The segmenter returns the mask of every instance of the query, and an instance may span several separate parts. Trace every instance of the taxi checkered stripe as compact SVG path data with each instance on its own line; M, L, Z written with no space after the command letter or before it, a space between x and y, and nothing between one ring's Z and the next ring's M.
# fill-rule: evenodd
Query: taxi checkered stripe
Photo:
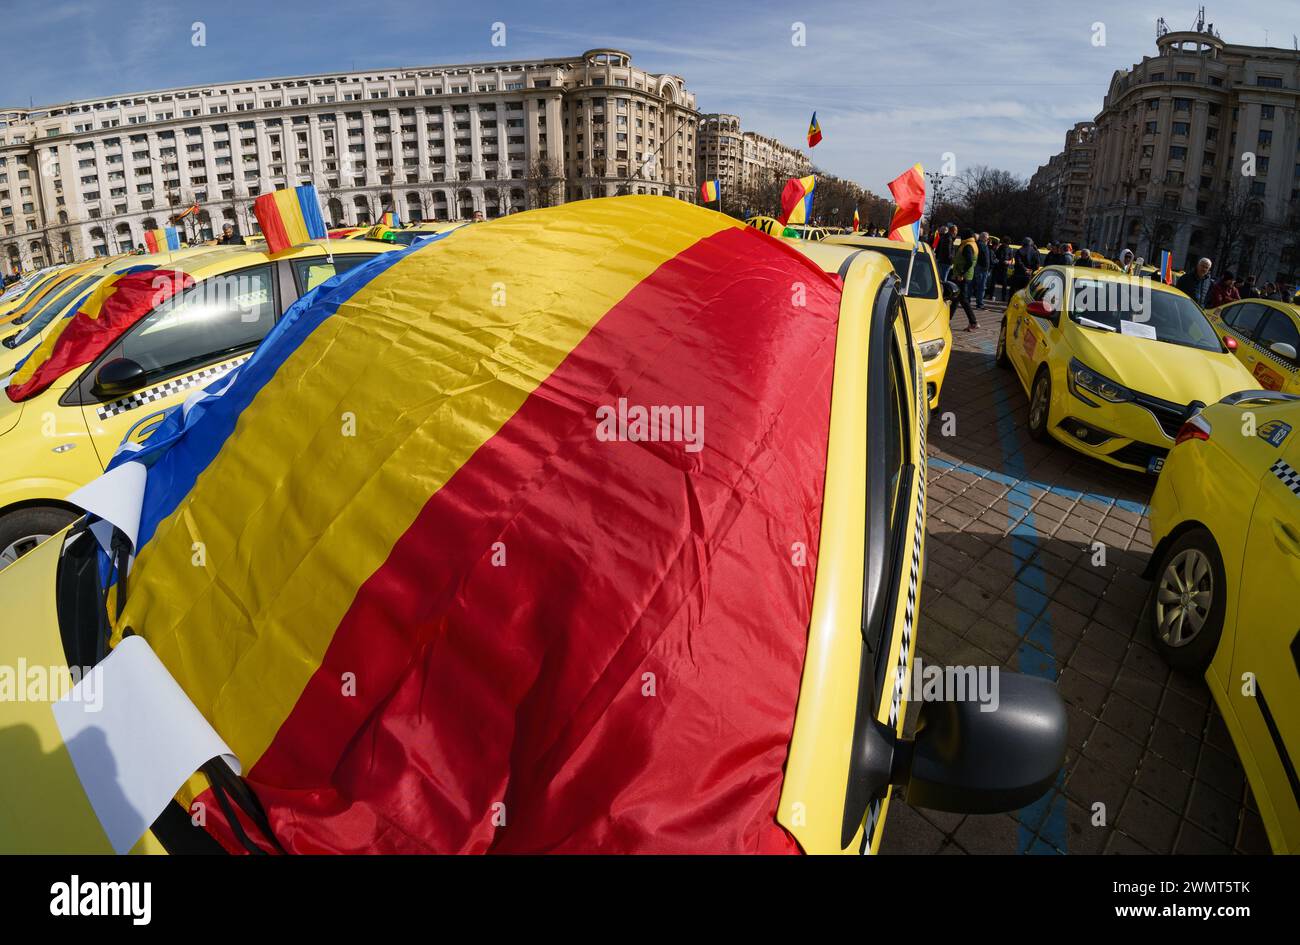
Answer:
M923 376L918 374L917 382L918 400L918 455L922 460L917 476L919 482L915 506L912 559L911 557L904 622L888 720L892 729L898 724L909 666L912 637L918 596L927 480L924 458L926 454L926 428L928 424L928 403L921 394L925 390ZM871 803L867 814L861 850L864 854L870 853L872 840L884 804L881 798Z
M224 374L245 361L250 356L246 356L220 365L207 368L186 376L174 379L153 387L140 390L120 399L100 405L97 409L97 415L102 420L130 411L165 398L171 395L200 385Z
M1279 458L1269 469L1294 495L1300 496L1300 471Z

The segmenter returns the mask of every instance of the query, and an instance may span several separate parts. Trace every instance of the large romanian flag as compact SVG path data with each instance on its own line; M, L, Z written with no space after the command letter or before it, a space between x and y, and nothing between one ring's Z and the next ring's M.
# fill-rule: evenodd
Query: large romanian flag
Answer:
M281 189L257 197L254 203L254 212L259 225L266 240L268 252L276 253L309 240L326 238L327 234L314 185L301 185L294 188Z
M840 286L794 250L728 218L669 198L631 196L591 200L516 215L373 259L295 305L228 386L175 413L139 453L118 458L149 464L137 552L120 621L142 635L232 749L284 847L297 852L794 851L795 842L774 820L803 668L816 562L792 566L792 547L818 548ZM231 851L241 849L215 804L207 803L208 827ZM807 306L791 311L789 285L808 285ZM180 799L213 798L197 775ZM498 279L510 285L500 299L482 289ZM194 565L194 542L203 542L205 563Z

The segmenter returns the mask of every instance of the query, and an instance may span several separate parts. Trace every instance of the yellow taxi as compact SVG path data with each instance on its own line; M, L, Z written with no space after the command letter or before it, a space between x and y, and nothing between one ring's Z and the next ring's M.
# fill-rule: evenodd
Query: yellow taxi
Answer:
M26 291L16 296L0 309L0 331L4 330L9 324L20 323L28 317L34 308L47 301L80 273L89 271L102 265L107 261L101 257L85 262L61 266L56 269L48 270L42 278L33 281Z
M1264 389L1300 393L1300 305L1265 299L1245 299L1210 310L1209 316L1219 329L1236 341L1235 355Z
M1149 509L1153 550L1146 576L1154 581L1146 615L1156 649L1169 664L1180 671L1205 678L1235 744L1274 852L1300 853L1300 631L1296 597L1300 591L1300 432L1300 396L1256 390L1237 393L1194 414L1184 425L1158 479Z
M63 266L56 266L41 269L27 274L20 279L5 286L0 294L0 324L3 324L3 317L26 296L28 292L60 270Z
M0 453L0 568L5 566L71 521L76 512L64 501L70 493L102 473L117 446L125 439L137 442L147 437L167 409L243 361L284 311L298 297L336 274L394 247L383 243L359 244L345 248L318 239L274 256L236 246L206 247L153 256L133 256L124 260L134 269L178 272L197 284L146 312L123 334L85 360L77 359L68 369L32 397L14 400L15 383L29 364L60 356L60 338L47 328L36 343L27 342L25 361L0 382ZM94 287L73 276L65 291L79 292Z
M205 843L230 852L875 852L894 790L913 805L980 814L1023 807L1054 785L1065 756L1065 705L1047 680L1001 672L995 702L967 697L925 702L915 739L902 736L918 630L926 511L925 396L898 278L882 255L848 247L835 279L795 251L711 212L663 196L592 199L510 216L434 248L421 245L321 290L256 352L258 370L238 374L97 481L127 473L144 481L133 508L102 506L0 574L9 627L0 637L0 665L113 667L144 658L131 705L149 706L158 686L195 725L166 745L200 760L179 789L172 771L160 816L101 773L128 764L114 753L153 739L147 710L101 740L71 740L49 697L0 701L0 731L12 732L0 770L0 850L183 852ZM699 439L600 418L615 402L690 405L709 414ZM489 260L513 274L508 305L462 289ZM340 703L328 680L339 646L364 684ZM518 793L506 827L484 819L503 783L548 785ZM242 774L191 746L197 737L239 760ZM353 413L365 433L340 445L340 408ZM790 283L807 283L803 318L790 320ZM647 684L672 678L672 696L647 702ZM610 560L614 581L589 580L594 559ZM129 832L95 812L136 811ZM223 814L237 804L252 819L234 831ZM509 554L509 573L486 562L486 547ZM116 570L96 570L109 531Z
M1085 454L1121 468L1157 473L1184 420L1196 406L1212 403L1233 392L1258 386L1199 307L1180 291L1153 280L1102 270L1054 266L1039 270L1024 289L1012 296L1000 325L995 354L997 365L1015 371L1029 397L1028 430L1038 440L1053 438Z
M933 253L929 245L921 244L914 259L909 244L880 237L869 237L859 233L828 237L824 244L866 248L882 254L889 260L899 278L904 281L909 321L923 361L928 404L932 410L937 407L952 348L950 321L951 284L941 283Z

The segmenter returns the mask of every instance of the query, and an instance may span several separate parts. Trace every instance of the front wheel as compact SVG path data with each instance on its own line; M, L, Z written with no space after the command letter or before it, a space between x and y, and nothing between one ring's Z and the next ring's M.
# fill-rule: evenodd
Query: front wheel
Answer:
M37 506L18 509L0 516L0 571L47 539L60 531L77 518L76 514L68 510L56 507Z
M1030 391L1028 426L1030 435L1037 440L1046 442L1049 438L1048 428L1051 396L1051 383L1050 374L1045 364L1036 375Z
M1012 366L1006 349L1007 321L1005 315L1000 322L999 333L997 339L995 355L995 363L1000 367L1004 369L1010 369Z
M1153 642L1161 657L1174 669L1199 677L1203 676L1212 661L1222 633L1226 603L1226 579L1222 560L1212 535L1204 528L1197 527L1181 535L1163 554L1157 568L1148 608Z

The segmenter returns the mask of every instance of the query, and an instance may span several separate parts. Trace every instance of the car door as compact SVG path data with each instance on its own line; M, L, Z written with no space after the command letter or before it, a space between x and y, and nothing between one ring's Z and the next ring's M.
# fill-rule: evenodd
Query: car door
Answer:
M156 307L99 357L83 375L74 389L101 464L105 465L125 438L141 441L167 408L183 402L189 395L244 361L274 324L279 311L274 265L268 263L209 277ZM124 358L143 367L138 387L110 397L95 392L95 381L104 364Z
M1231 677L1227 681L1228 694L1249 748L1248 766L1254 763L1268 797L1257 797L1263 815L1266 804L1283 838L1288 852L1300 851L1300 714L1300 610L1297 606L1297 590L1300 586L1300 434L1277 419L1259 427L1259 436L1281 439L1276 461L1264 472L1249 527L1238 598ZM1253 695L1246 681L1254 680Z
M1300 350L1300 332L1291 314L1278 308L1260 306L1266 310L1264 316L1255 332L1253 350L1255 363L1250 365L1252 373L1265 389L1300 392L1300 359L1296 358Z
M1255 337L1256 332L1269 310L1268 307L1257 302L1242 302L1222 308L1219 316L1225 326L1236 339L1238 344L1235 354L1245 367L1254 374L1258 359Z
M1032 315L1028 310L1027 304L1031 302L1048 302L1059 312L1063 295L1060 274L1052 271L1041 272L1032 279L1023 294L1018 294L1008 308L1009 318L1009 335L1005 348L1027 388L1047 350L1045 342L1052 327L1052 321L1044 317Z

